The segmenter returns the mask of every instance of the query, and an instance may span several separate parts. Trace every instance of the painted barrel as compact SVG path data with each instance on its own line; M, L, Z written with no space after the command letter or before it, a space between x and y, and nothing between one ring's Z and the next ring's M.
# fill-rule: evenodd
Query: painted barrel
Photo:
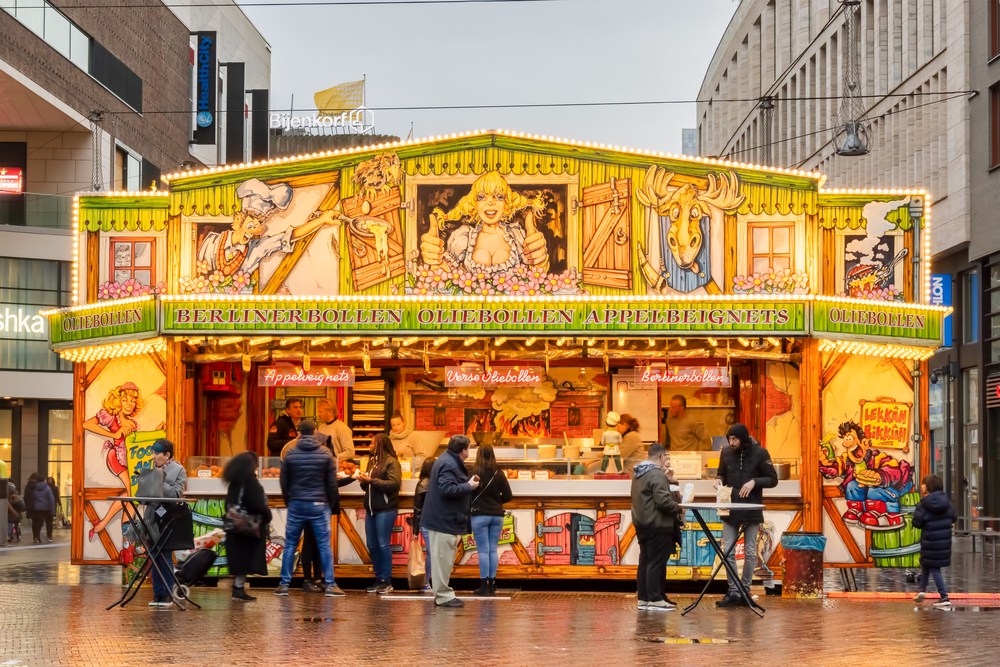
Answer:
M827 538L818 532L794 532L782 534L781 539L784 561L784 577L782 587L782 598L817 598L823 592L823 554Z
M900 497L900 509L904 519L904 527L891 531L872 531L871 537L872 542L869 554L873 560L876 567L889 567L912 568L919 567L920 561L920 530L912 527L912 519L916 504L920 501L920 493L910 492Z

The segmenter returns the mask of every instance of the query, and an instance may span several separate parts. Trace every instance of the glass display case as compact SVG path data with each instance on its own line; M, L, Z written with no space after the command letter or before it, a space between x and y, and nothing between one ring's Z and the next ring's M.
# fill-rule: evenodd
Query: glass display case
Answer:
M281 466L281 457L261 457L259 461L259 466L258 475L260 479L275 478L279 478Z
M231 457L213 456L191 456L186 459L185 464L186 472L188 477L201 478L221 478L222 470Z

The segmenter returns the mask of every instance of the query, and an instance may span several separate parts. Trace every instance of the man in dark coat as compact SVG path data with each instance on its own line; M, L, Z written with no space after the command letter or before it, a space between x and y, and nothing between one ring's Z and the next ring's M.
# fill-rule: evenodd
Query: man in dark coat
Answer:
M667 561L674 552L674 530L678 509L671 492L670 483L665 472L670 457L661 443L654 443L649 446L646 460L635 465L631 487L631 503L632 519L639 547L639 562L637 570L637 588L638 606L639 610L670 611L676 607L664 599L664 588Z
M331 517L339 508L338 478L334 459L317 436L315 423L309 420L302 420L298 425L298 444L287 454L281 465L280 480L281 492L287 507L285 545L279 584L274 595L287 596L295 563L295 547L299 544L304 524L310 522L318 545L328 598L344 594L335 584L331 536Z
M449 586L450 576L453 568L458 541L461 536L471 532L470 494L479 486L479 476L475 475L470 478L464 462L469 456L470 439L464 435L455 435L450 438L447 449L436 461L431 473L428 490L421 514L421 526L427 529L429 538L428 553L433 573L432 583L436 606L462 607L465 603L456 597L453 589Z
M750 434L745 425L738 423L732 426L727 433L730 448L724 448L720 455L720 462L715 487L725 486L733 488L732 503L763 504L763 489L777 486L778 478L769 454ZM763 520L763 514L760 509L732 510L728 516L723 516L723 551L729 553L728 561L732 571L736 571L735 548L730 552L730 546L738 540L741 525L746 524L744 536L744 564L741 578L744 588L749 589L756 563L756 542L758 529ZM729 582L729 591L723 599L716 603L716 607L735 607L748 605L740 594L736 582L726 571Z
M267 440L267 445L270 457L279 457L285 445L298 436L297 428L303 416L303 403L301 398L289 398L286 402L285 414L281 415L270 425Z
M933 606L940 608L950 608L950 602L941 572L941 568L950 566L952 539L952 526L956 519L956 513L948 497L944 492L942 479L936 475L926 475L922 481L922 490L925 495L915 509L912 522L913 527L921 530L920 547L921 569L920 590L913 600L920 602L924 600L930 574L933 578L941 597L939 602Z

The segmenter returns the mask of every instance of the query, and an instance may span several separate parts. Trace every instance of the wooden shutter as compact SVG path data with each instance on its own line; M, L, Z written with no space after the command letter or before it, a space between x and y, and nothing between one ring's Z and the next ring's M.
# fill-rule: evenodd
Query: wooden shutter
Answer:
M583 261L582 265L584 283L622 289L632 289L632 247L630 231L630 206L631 200L630 179L612 179L608 182L588 187L583 189Z
M359 234L350 224L345 224L348 251L355 290L362 290L403 274L405 268L399 207L401 203L399 187L394 187L387 192L378 194L370 203L370 209L367 216L384 220L390 224L387 256L384 261L376 249L374 237ZM364 215L361 209L363 201L353 197L343 201L345 215L354 218Z

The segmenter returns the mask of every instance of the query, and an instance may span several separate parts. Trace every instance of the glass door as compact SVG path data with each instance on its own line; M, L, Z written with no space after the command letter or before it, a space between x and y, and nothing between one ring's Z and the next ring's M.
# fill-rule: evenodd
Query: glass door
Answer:
M72 425L73 411L71 407L67 409L49 409L48 414L48 476L54 479L58 492L57 503L62 512L66 526L72 519Z
M963 397L963 435L965 471L964 478L964 499L963 516L974 517L981 515L982 454L979 439L979 368L973 368L962 371Z

